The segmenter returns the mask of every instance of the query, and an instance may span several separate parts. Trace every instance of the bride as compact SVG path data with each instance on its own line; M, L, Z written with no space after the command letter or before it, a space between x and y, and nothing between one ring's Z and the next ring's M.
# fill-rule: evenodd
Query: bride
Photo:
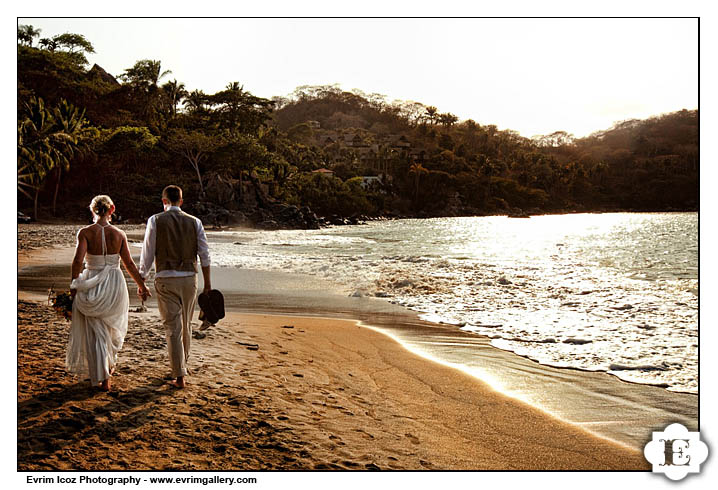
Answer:
M76 249L72 265L72 279L70 292L73 297L72 318L66 361L67 370L79 376L89 376L93 386L99 386L104 391L110 391L110 379L117 361L118 354L123 345L127 330L129 301L127 286L119 265L121 260L129 274L138 286L140 295L151 296L131 256L125 233L110 224L110 219L116 208L109 196L100 195L93 198L90 207L94 217L95 223L78 231ZM85 269L81 269L85 260Z

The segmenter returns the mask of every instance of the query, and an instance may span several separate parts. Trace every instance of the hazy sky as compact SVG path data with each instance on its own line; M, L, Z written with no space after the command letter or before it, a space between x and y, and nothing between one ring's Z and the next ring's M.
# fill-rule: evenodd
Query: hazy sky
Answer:
M513 129L528 137L564 129L580 137L611 126L615 121L637 118L683 109L696 109L698 104L698 22L694 19L114 19L54 19L20 18L18 22L42 29L41 38L71 31L82 34L93 44L97 53L87 58L116 76L141 59L161 60L163 69L173 70L165 80L178 79L189 89L213 93L236 80L252 93L264 97L289 94L299 85L337 83L345 90L357 89L384 94L389 101L396 99L417 101L483 124L495 124L501 129Z

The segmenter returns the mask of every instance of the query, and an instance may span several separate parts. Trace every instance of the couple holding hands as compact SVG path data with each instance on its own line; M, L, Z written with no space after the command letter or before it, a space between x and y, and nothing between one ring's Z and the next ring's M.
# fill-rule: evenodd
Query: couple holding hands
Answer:
M155 287L159 312L165 328L172 378L171 384L177 388L184 388L192 334L191 320L196 301L198 264L198 256L204 281L203 294L211 292L210 257L207 240L201 220L182 211L182 191L178 186L170 185L161 192L164 211L149 218L144 238L139 270L132 259L125 233L109 223L116 208L109 196L102 195L94 197L90 206L95 222L79 231L72 267L72 280L70 292L73 297L72 320L65 367L72 373L90 378L92 385L108 392L111 386L111 379L128 327L129 296L125 279L120 268L120 261L138 287L138 295L144 302L151 294L145 283L154 262L156 268Z

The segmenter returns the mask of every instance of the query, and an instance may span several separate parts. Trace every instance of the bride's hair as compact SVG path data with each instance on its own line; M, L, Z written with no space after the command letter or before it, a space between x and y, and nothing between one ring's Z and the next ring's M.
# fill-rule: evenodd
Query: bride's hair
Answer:
M101 217L106 215L109 211L112 206L113 206L113 202L109 196L105 195L98 195L93 198L91 202L89 207L95 218L95 221Z

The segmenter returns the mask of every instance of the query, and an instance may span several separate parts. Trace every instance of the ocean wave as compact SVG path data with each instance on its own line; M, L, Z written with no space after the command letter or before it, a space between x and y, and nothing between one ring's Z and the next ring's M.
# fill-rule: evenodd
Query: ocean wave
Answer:
M341 284L350 296L377 297L416 310L433 321L453 324L473 333L488 336L505 350L514 350L545 365L567 365L579 369L612 371L620 377L669 384L671 390L697 390L697 296L696 257L685 253L685 236L679 241L662 240L660 244L650 238L650 229L659 228L665 220L683 219L679 216L646 215L622 222L623 217L599 215L571 221L566 229L559 228L560 217L552 217L552 227L522 237L503 233L501 221L480 218L374 222L360 228L340 227L331 230L288 232L258 232L236 235L242 247L229 243L213 244L213 260L222 265L302 273ZM661 277L653 282L631 276L640 271L641 258L649 258L650 273ZM683 361L654 369L679 348ZM677 224L689 230L695 225L689 216ZM619 240L615 235L614 223L619 225ZM677 252L663 255L661 247ZM512 233L516 233L520 224L512 223Z
M634 366L615 363L611 363L608 369L610 371L666 371L670 368L665 365L653 366L655 365L636 365Z

